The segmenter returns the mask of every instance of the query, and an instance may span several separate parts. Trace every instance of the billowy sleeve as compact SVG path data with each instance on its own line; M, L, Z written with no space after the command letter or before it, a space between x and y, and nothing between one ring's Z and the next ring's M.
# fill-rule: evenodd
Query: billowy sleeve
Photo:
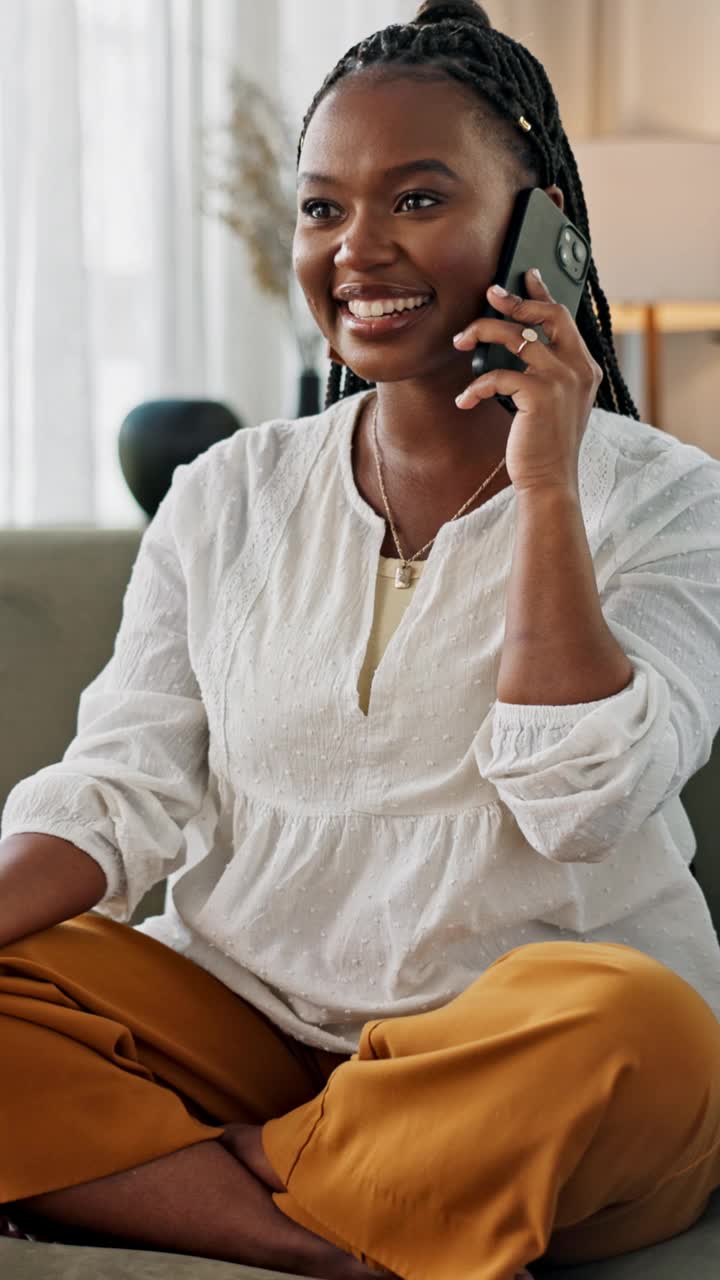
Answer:
M183 503L189 466L176 467L171 488L143 535L124 599L121 622L110 661L80 696L76 735L61 760L20 781L8 795L2 818L2 838L22 831L55 835L76 844L100 865L107 878L107 891L98 906L112 919L127 920L147 890L184 864L186 853L185 826L202 807L208 784L208 725L204 706L188 652L186 583L174 532L178 507Z
M644 483L621 486L614 498L600 558L610 564L598 586L604 616L613 635L633 665L633 678L623 690L605 699L576 705L518 705L495 702L476 735L475 754L480 773L495 786L530 845L545 857L562 862L601 862L621 840L639 829L708 760L720 720L720 467L699 450L686 449L683 457L692 459L690 471L659 484L657 474Z

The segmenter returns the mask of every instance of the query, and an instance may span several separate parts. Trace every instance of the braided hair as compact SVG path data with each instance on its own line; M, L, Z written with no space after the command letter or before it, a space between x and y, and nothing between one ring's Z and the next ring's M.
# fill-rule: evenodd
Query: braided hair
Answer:
M590 242L587 208L576 162L561 122L557 100L542 64L521 44L492 27L484 9L473 0L426 0L411 23L389 25L353 46L326 77L304 118L297 153L298 166L307 129L320 102L345 77L371 67L396 66L406 68L409 75L433 72L456 80L476 93L485 111L507 124L507 146L543 189L556 183L564 192L566 214ZM640 418L620 371L614 346L610 309L592 259L575 321L591 355L604 372L596 397L596 405L636 419ZM352 369L333 361L326 388L325 407L374 385L361 379Z

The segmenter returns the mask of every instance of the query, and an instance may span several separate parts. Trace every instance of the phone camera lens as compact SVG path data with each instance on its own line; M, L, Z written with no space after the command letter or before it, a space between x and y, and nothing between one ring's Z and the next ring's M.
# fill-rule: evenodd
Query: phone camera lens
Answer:
M571 256L567 248L564 245L560 250L560 257L564 264L568 265L572 262Z
M587 251L585 246L580 240L574 240L572 249L573 254L577 262L584 263L587 255Z

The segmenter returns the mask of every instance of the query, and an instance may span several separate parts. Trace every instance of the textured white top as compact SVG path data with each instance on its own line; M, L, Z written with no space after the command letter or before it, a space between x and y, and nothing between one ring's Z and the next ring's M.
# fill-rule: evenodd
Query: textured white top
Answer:
M705 900L689 869L695 842L677 792L708 757L720 712L720 463L651 427L593 409L580 456L581 501L605 617L635 669L629 687L605 700L570 706L501 704L494 699L516 515L512 485L440 531L408 606L377 667L365 716L356 691L372 626L383 521L360 497L352 473L350 440L365 392L315 417L242 430L175 471L172 487L142 538L112 659L80 697L77 734L62 760L16 785L4 809L2 835L35 830L69 839L97 860L109 878L100 913L125 920L151 884L174 872L169 907L140 928L203 966L301 1042L352 1053L365 1021L444 1005L507 949L544 939L624 941L663 961L695 987L720 1017L720 950Z

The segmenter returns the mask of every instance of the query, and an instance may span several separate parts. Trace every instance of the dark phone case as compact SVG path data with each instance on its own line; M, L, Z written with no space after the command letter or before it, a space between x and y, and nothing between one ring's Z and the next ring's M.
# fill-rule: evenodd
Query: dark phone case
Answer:
M590 243L540 187L522 190L518 195L498 264L495 280L510 292L524 298L528 297L524 276L528 269L538 267L552 297L567 308L574 319L584 289L591 258ZM478 343L471 364L476 378L493 369L525 370L523 360L503 346L498 344ZM565 270L558 255L557 248L560 232L569 225L586 247L587 255L581 279L575 281ZM506 318L487 301L481 313L482 318ZM496 396L502 405L513 414L518 411L510 397ZM541 327L538 331L539 340L547 344L548 340Z

